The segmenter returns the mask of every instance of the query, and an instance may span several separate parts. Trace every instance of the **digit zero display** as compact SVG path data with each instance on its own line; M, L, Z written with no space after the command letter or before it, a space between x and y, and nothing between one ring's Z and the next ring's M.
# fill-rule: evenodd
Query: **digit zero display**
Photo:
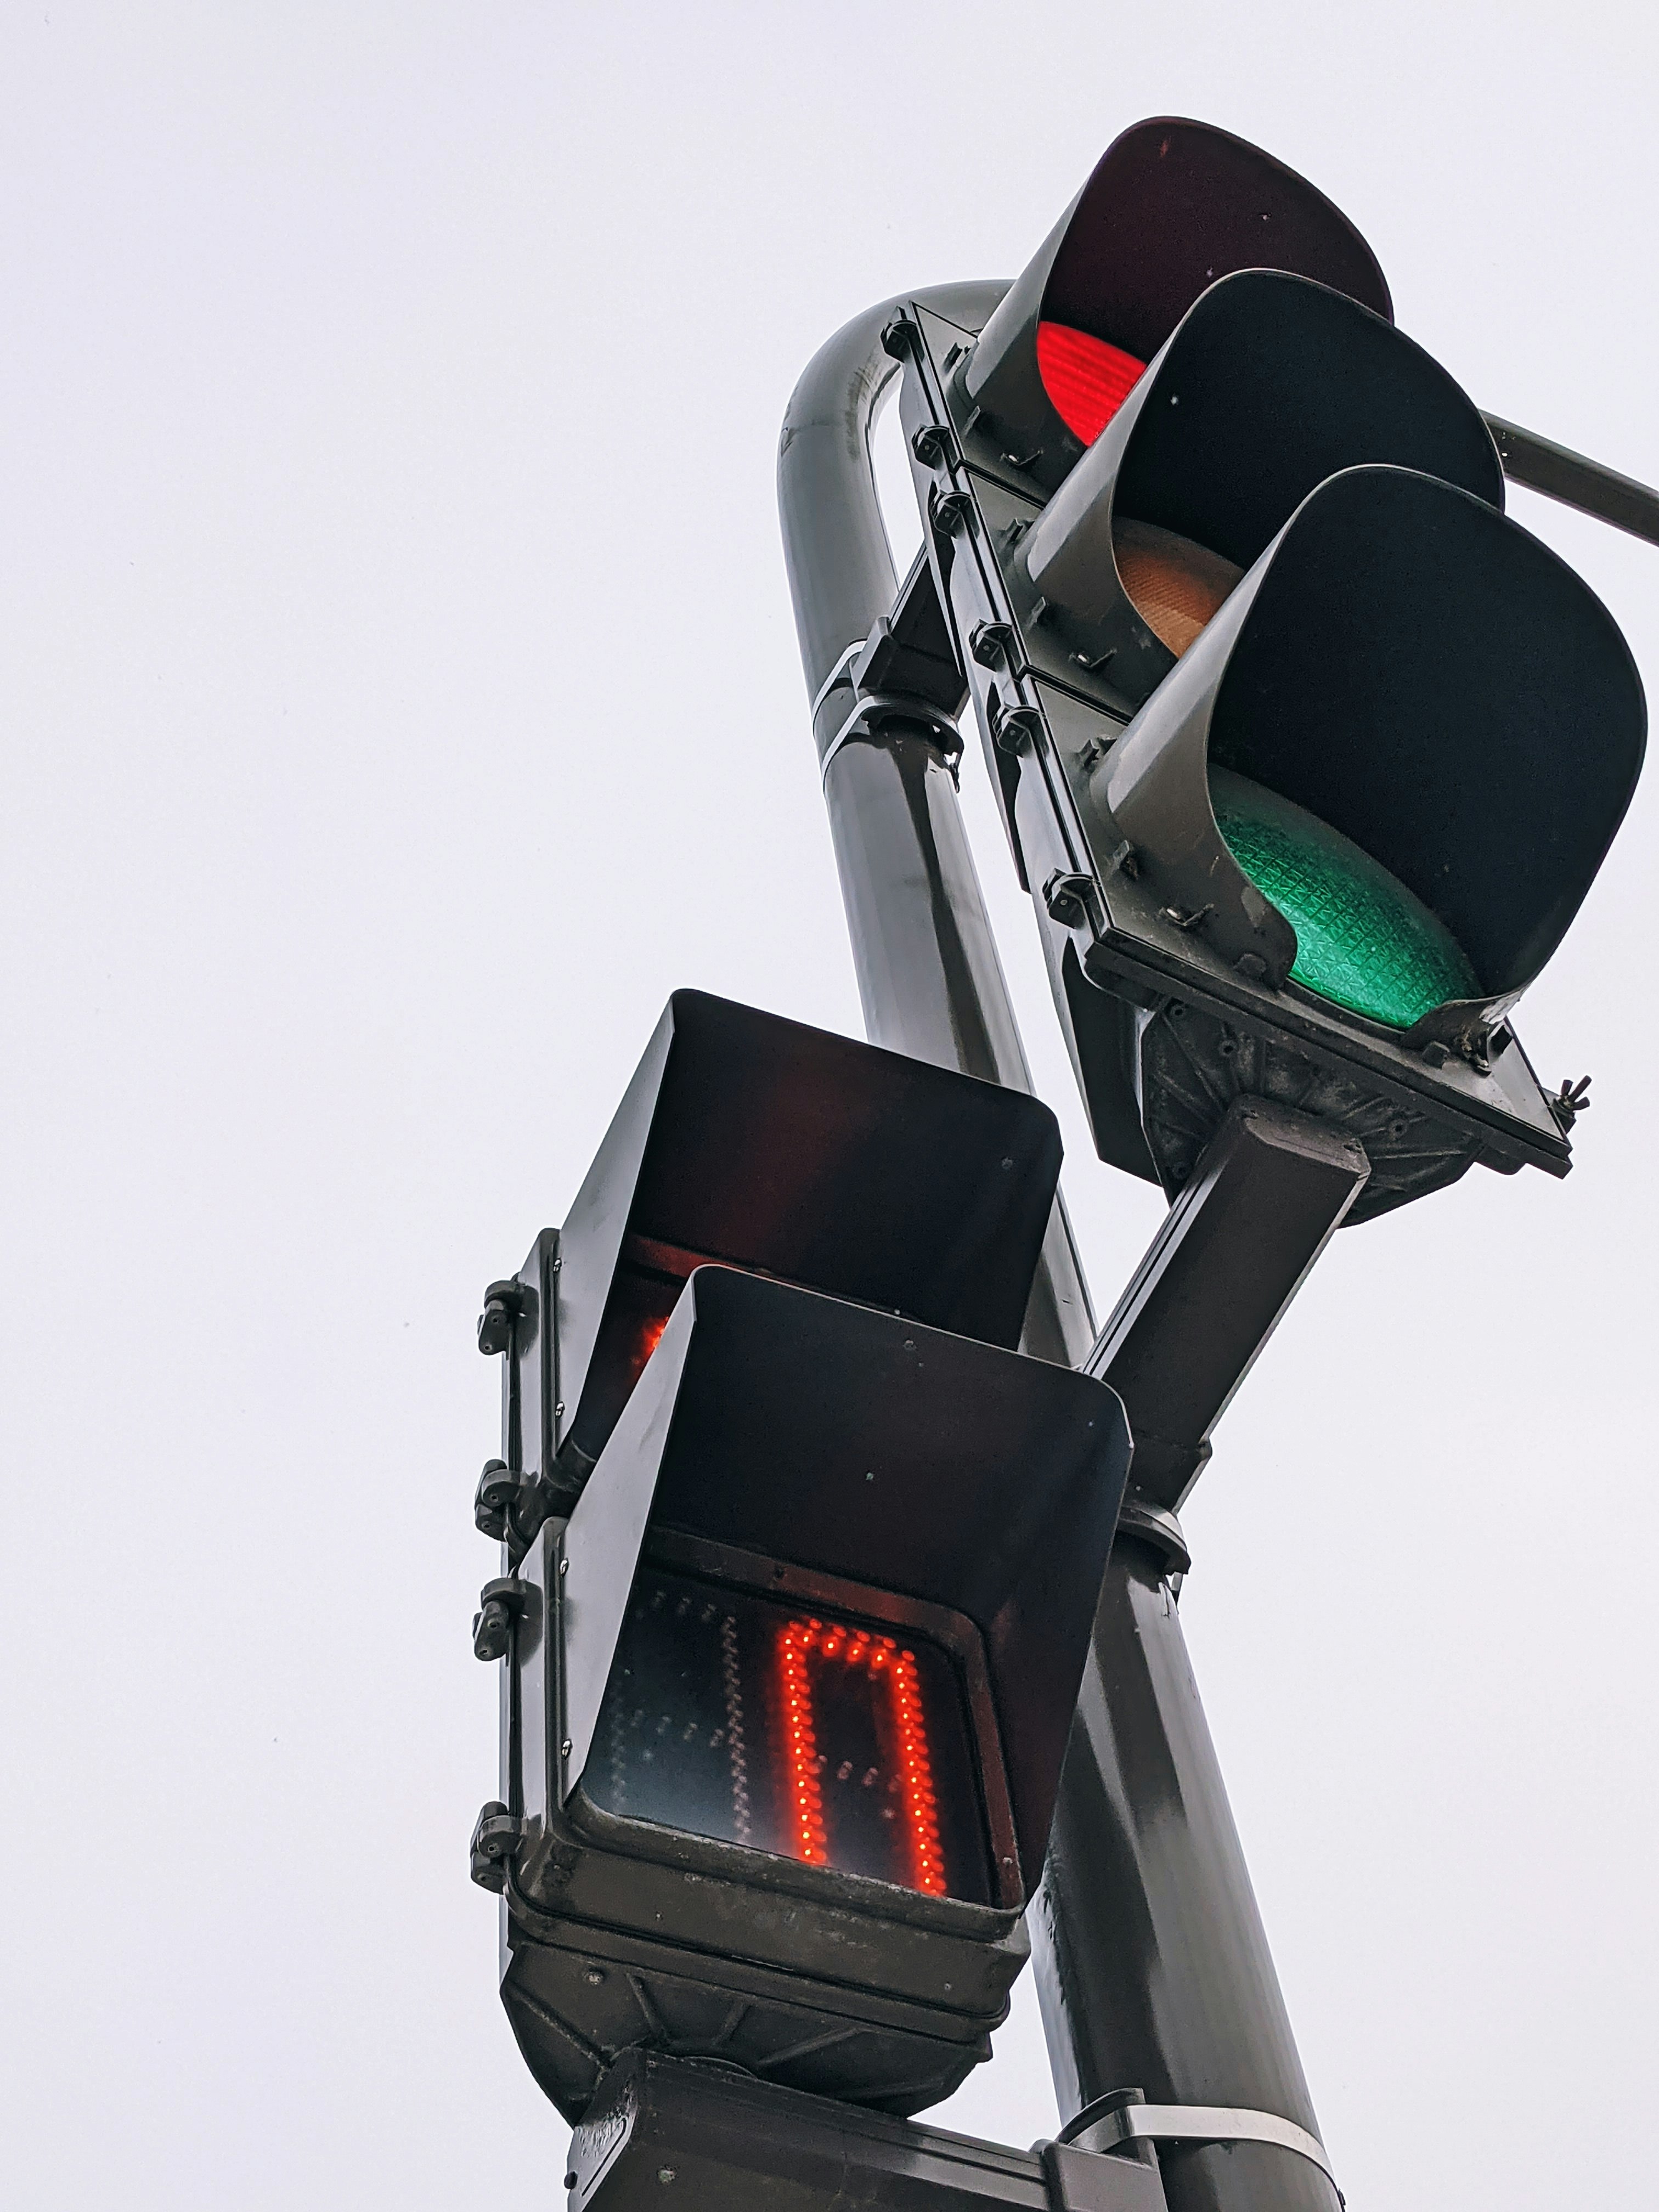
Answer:
M691 1576L642 1567L632 1594L581 1787L600 1810L933 1894L984 1904L993 1899L973 1732L963 1685L949 1652L906 1626L765 1596Z

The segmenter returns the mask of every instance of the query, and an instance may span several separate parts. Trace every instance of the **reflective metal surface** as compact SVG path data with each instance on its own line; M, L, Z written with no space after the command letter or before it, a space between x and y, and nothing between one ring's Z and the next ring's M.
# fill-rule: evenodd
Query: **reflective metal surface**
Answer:
M1161 1553L1120 1534L1107 1577L1058 1802L1042 1895L1027 1917L1051 2063L1062 2115L1071 2116L1107 2093L1133 2084L1154 2104L1218 2106L1271 2113L1316 2136L1318 2127L1197 1691ZM1255 2142L1227 2148L1182 2144L1159 2153L1170 2212L1335 2212L1334 2185L1304 2158L1280 2147Z
M1552 499L1580 510L1649 543L1659 544L1659 492L1605 465L1491 413L1485 417L1495 441L1507 477Z
M1332 2181L1335 2178L1319 2139L1272 2114L1211 2106L1158 2106L1139 2103L1126 2104L1108 2100L1113 2108L1089 2125L1075 2124L1066 2138L1100 2152L1128 2143L1171 2142L1198 2143L1265 2142L1286 2148L1308 2160Z

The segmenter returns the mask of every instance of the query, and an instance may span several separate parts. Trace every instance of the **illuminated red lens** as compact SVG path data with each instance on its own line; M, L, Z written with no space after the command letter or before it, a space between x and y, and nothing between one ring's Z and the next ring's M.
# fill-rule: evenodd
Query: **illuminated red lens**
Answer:
M1043 321L1036 334L1038 369L1049 399L1068 428L1085 444L1091 444L1116 413L1145 369L1145 362L1105 342L1065 325Z
M827 1630L818 1620L793 1620L781 1629L778 1640L793 1854L808 1863L829 1864L808 1656L869 1666L872 1680L884 1682L896 1740L898 1777L909 1838L913 1887L932 1895L949 1894L921 1685L913 1651L901 1649L893 1638L832 1625Z

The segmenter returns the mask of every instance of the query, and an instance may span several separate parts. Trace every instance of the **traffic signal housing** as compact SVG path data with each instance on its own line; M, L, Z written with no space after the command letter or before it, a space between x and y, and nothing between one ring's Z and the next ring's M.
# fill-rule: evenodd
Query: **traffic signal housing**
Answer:
M1016 1345L1059 1171L1060 1139L1052 1115L1033 1099L692 990L672 996L562 1230L541 1232L517 1276L489 1285L478 1328L481 1349L503 1353L503 1460L487 1468L479 1498L480 1525L520 1545L543 1512L571 1507L695 1267L723 1261L884 1307L994 1344Z
M1194 301L1216 280L1237 270L1267 267L1301 274L1350 296L1387 319L1392 313L1388 288L1370 248L1347 219L1311 185L1261 149L1209 125L1161 117L1134 125L1115 141L1030 264L1010 289L961 364L959 387L963 410L1020 474L1052 493L1103 428Z
M1034 899L1054 990L1101 1156L1179 1191L1235 1097L1253 1092L1334 1122L1364 1143L1371 1172L1349 1218L1361 1219L1455 1180L1471 1164L1567 1171L1571 1115L1540 1087L1507 1017L1581 904L1631 797L1644 748L1645 705L1630 654L1605 608L1553 555L1503 515L1504 476L1484 419L1448 374L1387 320L1387 294L1346 220L1274 164L1194 124L1127 132L981 334L917 308L890 328L933 585L968 675L1018 867ZM1092 345L1117 344L1134 370L1068 447L1053 437L1031 393L1071 405L1042 333L1061 310ZM1255 234L1297 246L1274 268L1239 265Z
M653 1173L715 1249L793 1250L866 1295L850 1298L750 1267L700 1263L683 1279L573 1504L515 1530L475 1630L481 1656L505 1656L502 1792L475 1833L474 1873L504 1895L502 1997L532 2072L569 2117L580 2114L605 2067L633 2044L726 2060L777 2082L904 2113L944 2097L982 2057L1027 1951L1020 1918L1040 1874L1066 1741L1130 1457L1128 1431L1115 1394L1092 1378L917 1317L918 1306L1016 1334L1058 1173L1052 1117L1030 1097L684 994L669 1011L685 1058L654 1040L571 1216L611 1224L604 1237L556 1238L559 1309L611 1310L620 1264ZM733 1069L757 1070L792 1122L773 1129ZM691 1170L727 1158L727 1181ZM592 1279L565 1286L586 1252Z

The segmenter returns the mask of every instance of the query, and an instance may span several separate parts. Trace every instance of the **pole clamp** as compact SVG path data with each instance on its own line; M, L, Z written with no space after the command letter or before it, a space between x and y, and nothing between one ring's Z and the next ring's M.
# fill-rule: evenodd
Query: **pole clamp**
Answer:
M853 708L823 753L820 773L825 778L835 758L850 742L878 739L890 728L924 732L937 747L945 763L952 768L960 757L963 744L957 722L925 700L908 693L876 692L857 695Z
M1277 2116L1253 2110L1196 2106L1146 2104L1137 2091L1117 2092L1092 2102L1063 2129L1059 2140L1102 2153L1127 2143L1169 2142L1202 2145L1256 2142L1290 2151L1319 2167L1342 2203L1346 2203L1322 2145L1311 2132Z

